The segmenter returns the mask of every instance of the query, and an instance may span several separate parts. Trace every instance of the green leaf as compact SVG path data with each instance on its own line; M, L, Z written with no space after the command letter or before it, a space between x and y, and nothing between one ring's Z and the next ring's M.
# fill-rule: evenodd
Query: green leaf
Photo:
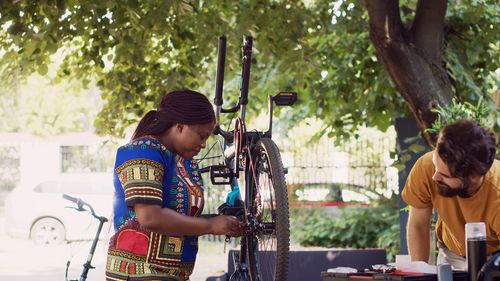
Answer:
M43 76L47 74L48 70L48 66L44 63L42 65L41 63L38 67L38 73Z
M77 2L64 0L56 6L53 1L36 1L29 5L24 1L6 1L0 5L1 11L0 23L8 29L0 33L0 53L6 52L0 64L2 82L10 80L10 72L25 78L33 73L48 74L45 66L39 66L39 61L48 62L58 51L66 57L57 72L60 76L86 81L103 81L97 84L107 102L95 122L100 133L118 135L144 112L164 93L174 89L191 88L211 95L214 87L218 36L226 33L228 40L224 89L227 94L226 104L236 104L240 82L241 64L241 37L247 34L254 34L254 50L250 86L250 101L247 114L249 118L257 117L266 105L267 95L283 90L293 90L300 94L300 103L289 109L277 109L279 116L277 130L285 134L291 126L309 117L321 118L326 128L320 132L338 138L348 138L356 135L359 127L376 127L384 131L393 124L395 118L411 115L402 95L398 93L370 41L368 14L363 4L353 0L340 1L334 8L331 0L303 1L203 1L197 4L187 1L120 1L114 0ZM471 0L465 0L448 6L445 20L446 26L442 58L454 91L461 100L476 104L480 97L489 102L491 92L498 88L499 34L496 27L500 25L500 8L496 0L487 0L471 6ZM415 8L415 1L401 0L401 6L408 7L401 14L404 26L411 26ZM107 60L111 62L108 67L102 67Z
M425 150L425 147L421 145L417 144L413 144L408 147L408 148L411 152L415 153L419 153Z
M24 56L30 56L34 53L38 46L38 44L34 41L28 41L24 46L24 47L25 48L21 49Z
M411 155L407 154L405 154L401 156L400 161L404 163L410 161L411 159Z

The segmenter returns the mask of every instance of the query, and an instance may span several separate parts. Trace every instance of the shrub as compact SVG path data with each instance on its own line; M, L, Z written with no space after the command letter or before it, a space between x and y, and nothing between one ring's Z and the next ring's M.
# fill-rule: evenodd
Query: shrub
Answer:
M343 208L339 217L328 216L318 210L309 210L301 213L297 212L292 214L292 239L303 246L318 246L332 248L382 248L387 250L388 260L392 260L395 255L399 252L399 215L398 209L392 204L378 204L367 206L352 206Z

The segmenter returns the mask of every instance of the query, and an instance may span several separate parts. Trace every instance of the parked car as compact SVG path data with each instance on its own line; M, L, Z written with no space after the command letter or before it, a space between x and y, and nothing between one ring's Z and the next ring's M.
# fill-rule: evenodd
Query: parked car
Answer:
M79 212L72 208L75 204L62 198L62 194L67 194L79 198L92 205L96 213L101 216L110 217L112 213L114 188L111 174L93 173L85 174L64 174L52 180L43 181L31 186L17 186L7 197L5 203L5 212L6 216L5 227L7 234L12 237L31 239L37 244L59 244L65 241L93 239L96 230L97 222L88 212Z
M295 183L293 184L288 184L289 204L291 208L319 208L330 214L335 216L339 214L341 207L360 205L366 206L370 201L369 192L363 192L363 187L351 184L337 183Z

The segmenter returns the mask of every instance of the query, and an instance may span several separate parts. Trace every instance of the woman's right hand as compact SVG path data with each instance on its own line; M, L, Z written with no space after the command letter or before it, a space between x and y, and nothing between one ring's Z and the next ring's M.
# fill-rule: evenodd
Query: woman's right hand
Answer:
M243 222L239 221L236 217L232 216L220 215L210 218L209 218L211 229L210 234L219 235L224 235L234 237L238 237L243 235L245 231L245 227Z

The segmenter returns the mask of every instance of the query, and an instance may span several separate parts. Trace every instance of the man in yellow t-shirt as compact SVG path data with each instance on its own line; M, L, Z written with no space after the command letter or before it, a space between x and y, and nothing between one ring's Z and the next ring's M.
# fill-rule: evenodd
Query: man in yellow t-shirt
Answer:
M439 251L437 260L438 264L445 262L449 263L456 269L465 269L465 224L469 222L484 222L486 226L488 255L500 249L500 161L495 160L496 150L496 143L493 134L481 127L477 122L469 120L459 120L441 129L435 150L424 155L417 160L409 175L401 197L409 206L409 215L407 227L407 240L410 257L414 261L428 261L430 241L429 228L432 216L432 210L435 209L438 215L436 230Z

